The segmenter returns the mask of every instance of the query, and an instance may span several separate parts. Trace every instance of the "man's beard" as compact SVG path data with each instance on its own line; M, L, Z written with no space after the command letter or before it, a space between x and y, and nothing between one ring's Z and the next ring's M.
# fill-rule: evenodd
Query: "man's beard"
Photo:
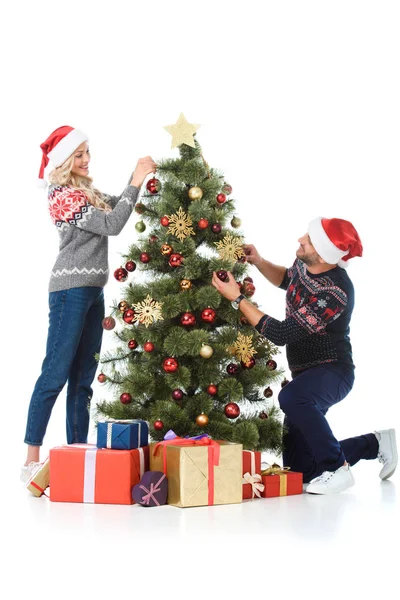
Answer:
M300 256L296 253L297 258L303 262L308 266L313 266L317 264L318 264L318 256L316 253L310 254L304 254Z

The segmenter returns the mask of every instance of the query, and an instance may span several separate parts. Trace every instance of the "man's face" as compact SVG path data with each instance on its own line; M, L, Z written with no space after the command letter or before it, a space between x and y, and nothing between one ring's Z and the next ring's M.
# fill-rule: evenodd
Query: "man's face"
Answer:
M298 240L300 245L296 253L297 258L304 262L306 265L311 266L319 264L323 261L315 249L311 242L309 235L305 234Z

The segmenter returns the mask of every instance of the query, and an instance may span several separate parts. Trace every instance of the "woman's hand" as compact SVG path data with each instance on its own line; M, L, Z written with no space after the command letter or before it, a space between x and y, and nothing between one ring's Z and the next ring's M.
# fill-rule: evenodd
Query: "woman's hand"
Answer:
M215 272L213 272L212 285L226 298L231 301L236 300L240 294L240 286L235 280L232 274L228 270L228 280L224 282L219 279Z
M142 185L146 177L151 173L155 173L157 168L156 164L150 156L139 159L131 180L130 185L140 188Z
M263 260L261 256L258 252L254 245L250 244L243 245L243 247L245 253L247 261L247 262L256 266L260 265L262 261Z

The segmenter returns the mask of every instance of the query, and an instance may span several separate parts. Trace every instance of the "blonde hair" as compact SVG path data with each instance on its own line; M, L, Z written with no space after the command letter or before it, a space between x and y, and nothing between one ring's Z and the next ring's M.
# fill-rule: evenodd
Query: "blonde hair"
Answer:
M111 206L104 200L104 195L92 185L93 178L80 176L73 173L72 172L74 161L74 154L72 154L64 163L50 172L49 177L49 182L54 185L67 186L83 191L90 204L101 210L108 212L112 210Z

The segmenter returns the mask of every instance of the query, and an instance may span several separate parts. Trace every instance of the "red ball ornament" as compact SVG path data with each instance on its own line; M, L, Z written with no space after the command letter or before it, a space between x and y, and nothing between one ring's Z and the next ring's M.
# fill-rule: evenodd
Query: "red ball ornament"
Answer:
M155 430L160 431L163 429L164 425L162 421L160 420L156 420L153 425Z
M100 383L104 383L105 382L107 378L105 374L104 373L100 373L97 378Z
M232 186L227 183L225 183L222 189L222 190L225 194L230 195L232 192Z
M237 403L232 402L230 403L229 403L225 406L224 411L225 415L230 419L234 419L238 417L240 413L240 408Z
M247 260L246 256L242 256L238 258L237 261L237 262L242 263L246 263L247 261Z
M184 395L182 390L180 389L176 389L172 391L172 399L176 401L181 401Z
M135 339L131 339L128 343L128 348L132 350L137 348L138 344L136 340Z
M217 395L218 391L218 387L216 385L212 384L210 384L207 388L207 393L212 396L213 396Z
M180 321L183 326L188 327L194 326L196 324L196 320L195 316L191 313L189 312L185 312L181 317Z
M289 380L288 380L285 378L281 383L281 388L285 387L288 383L289 385Z
M260 419L267 419L269 418L268 414L264 411L260 413L259 416Z
M144 252L140 254L140 261L145 264L149 263L151 259L151 257L148 252Z
M181 266L183 262L183 257L181 254L177 253L174 253L170 255L169 260L169 264L170 266L175 268Z
M229 279L227 271L223 270L218 270L216 274L219 279L224 282L229 281Z
M211 229L214 234L217 234L221 233L222 229L222 226L218 223L214 223L211 227Z
M109 315L102 320L102 325L105 330L111 330L115 327L116 323L115 319Z
M117 281L122 282L126 281L128 274L127 270L121 267L114 271L114 276Z
M273 393L272 389L269 387L267 387L264 391L264 393L263 391L265 397L268 398L272 397Z
M162 218L161 216L160 222L163 227L168 227L170 223L168 216L163 216Z
M248 276L244 278L243 281L244 282L246 282L253 283L253 279L250 277Z
M171 357L167 357L169 358L164 359L162 366L165 372L168 373L172 373L176 372L179 366L178 362L175 358Z
M226 201L226 195L223 193L221 193L217 195L216 199L219 204L224 204Z
M155 235L151 235L149 238L149 242L151 243L155 243L158 239L159 238Z
M145 206L144 204L139 202L135 206L135 210L140 216L144 212L146 207Z
M123 404L127 404L131 403L132 399L132 397L130 393L125 393L127 392L123 393L122 393L120 397L120 402Z
M134 319L135 313L133 309L127 309L123 314L123 319L126 323L130 324L132 323Z
M126 270L130 272L131 272L135 271L136 267L136 263L132 261L128 261L125 265Z
M156 194L160 191L161 187L161 183L158 179L154 178L150 178L152 179L149 179L146 185L146 188L148 192L152 194Z
M238 365L234 363L229 363L231 364L228 364L226 369L228 374L231 375L235 375L237 374L239 369Z
M242 367L249 369L253 368L255 366L256 362L254 358L255 357L250 357L250 359L246 362L241 362Z
M243 291L246 296L251 297L254 295L256 289L253 283L249 282L245 282L243 285Z
M277 367L277 362L271 359L269 360L268 360L266 364L269 369L271 370L275 370Z
M207 219L203 218L201 218L198 223L198 227L201 229L206 229L209 225L209 223Z
M216 317L216 311L211 308L207 308L202 311L201 315L201 319L205 322L209 323L213 323L215 321Z
M148 352L152 352L153 351L155 347L153 343L149 341L147 341L143 346L144 351Z

